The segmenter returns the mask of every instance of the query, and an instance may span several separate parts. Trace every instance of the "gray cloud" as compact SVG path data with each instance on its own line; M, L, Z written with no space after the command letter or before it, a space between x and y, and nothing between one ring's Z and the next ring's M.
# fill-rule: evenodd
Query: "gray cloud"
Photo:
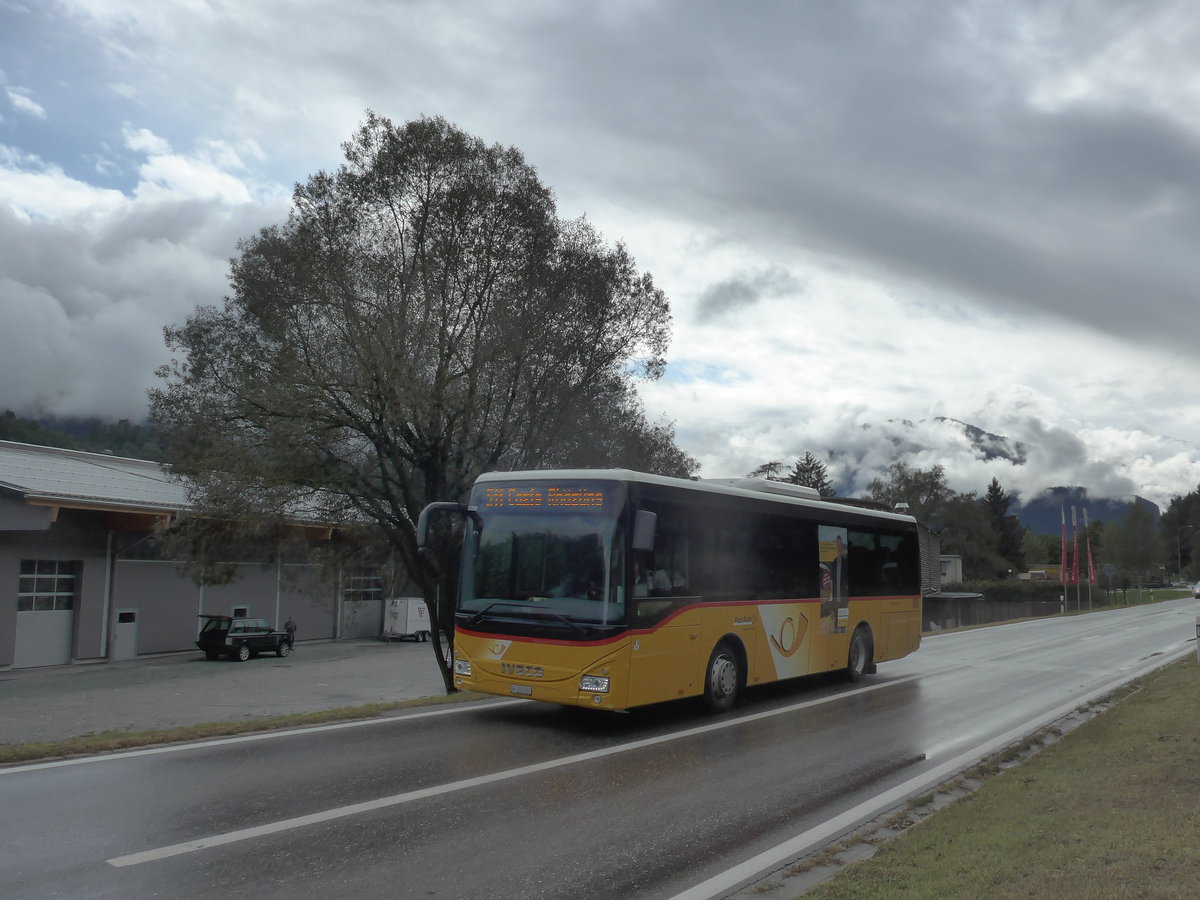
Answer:
M683 25L670 5L650 5L630 35L626 23L590 23L587 37L557 18L543 28L583 44L583 53L549 61L554 76L539 85L557 106L565 93L579 101L592 152L620 163L593 171L607 191L649 198L688 217L706 219L761 247L799 246L899 284L919 284L971 302L1059 316L1112 334L1146 336L1159 327L1149 308L1165 317L1189 314L1200 269L1195 252L1200 194L1200 147L1190 118L1169 105L1102 93L1043 109L1032 101L1044 81L1086 65L1113 43L1153 29L1109 3L1065 13L1026 4L999 18L989 3L968 4L949 16L921 4L773 6L750 18L737 8L699 3ZM1182 34L1197 33L1193 15L1177 25ZM1051 53L1060 71L1042 71ZM629 166L631 149L644 164ZM1127 23L1120 31L1107 15Z
M239 151L237 178L257 198L339 162L339 150L368 106L398 121L439 113L486 140L518 145L557 194L563 216L586 214L614 239L613 219L645 228L630 250L670 290L679 341L671 350L678 378L709 410L719 394L722 420L665 409L691 453L747 471L768 455L839 450L869 478L900 457L918 466L944 462L957 490L982 490L993 471L1013 490L1094 479L1113 491L1151 482L1159 493L1195 486L1195 445L1158 441L1148 429L1200 442L1200 421L1189 386L1197 379L1195 284L1200 284L1200 136L1188 87L1199 75L1200 10L1187 3L1132 5L1106 0L1071 6L968 0L950 7L917 2L757 3L752 10L714 0L612 4L263 1L251 7L159 7L134 0L113 0L103 8L70 1L10 8L0 32L1 85L27 90L47 116L6 114L0 127L0 405L137 416L162 351L160 327L220 298L236 239L286 215L283 204L229 206L146 191L145 154L127 146L127 134L148 134L215 167L214 142ZM1030 446L1025 466L983 459L954 433L919 423L919 440L883 425L892 418L972 417L953 405L999 382L1028 384L1057 403L979 425ZM35 156L82 183L124 190L117 209L65 205L55 216L10 216L5 173L32 170ZM798 294L818 307L809 331L781 333L779 300ZM787 382L748 385L751 357L788 376ZM1114 343L1100 336L1117 335L1140 361L1113 370ZM954 350L970 342L973 354L945 366L913 364ZM1081 376L1070 383L1047 357L1069 354ZM712 333L740 348L740 357L717 358ZM1120 430L1120 453L1092 433L1103 426ZM1062 333L1063 347L1029 340L1038 333Z
M734 314L742 312L764 299L789 296L801 292L805 283L780 266L775 266L761 272L736 276L713 285L703 291L698 298L695 315L698 322L705 322L729 314Z
M238 236L252 234L272 211L254 208L227 210L214 204L183 200L142 206L76 227L20 219L0 205L0 408L12 408L25 415L46 413L139 419L145 416L146 389L155 382L154 371L168 359L161 339L163 325L181 323L200 304L220 304L225 288L225 263Z

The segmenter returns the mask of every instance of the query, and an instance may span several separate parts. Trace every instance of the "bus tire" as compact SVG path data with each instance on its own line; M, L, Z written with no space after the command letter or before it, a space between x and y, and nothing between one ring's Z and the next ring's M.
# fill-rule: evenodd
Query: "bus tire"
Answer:
M722 641L714 649L710 657L706 670L704 701L710 712L717 713L725 712L733 707L737 700L743 680L742 665L738 654L730 642Z
M847 666L845 670L846 679L851 682L859 682L872 668L873 647L869 629L865 626L861 625L854 630L848 652Z

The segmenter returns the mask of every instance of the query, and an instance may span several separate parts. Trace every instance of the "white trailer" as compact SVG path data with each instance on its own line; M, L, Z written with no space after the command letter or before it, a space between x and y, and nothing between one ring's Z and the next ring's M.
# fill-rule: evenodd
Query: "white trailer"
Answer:
M383 638L388 640L397 639L412 639L419 642L429 641L431 635L430 616L423 598L417 597L399 597L388 600L384 611Z

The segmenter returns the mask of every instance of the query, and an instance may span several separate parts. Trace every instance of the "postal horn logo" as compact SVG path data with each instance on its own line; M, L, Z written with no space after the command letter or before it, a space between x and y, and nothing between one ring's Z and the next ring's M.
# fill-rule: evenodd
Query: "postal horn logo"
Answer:
M769 639L776 652L786 658L795 654L803 642L807 627L807 619L801 615L797 618L790 616L784 619L780 626L778 634L771 634Z

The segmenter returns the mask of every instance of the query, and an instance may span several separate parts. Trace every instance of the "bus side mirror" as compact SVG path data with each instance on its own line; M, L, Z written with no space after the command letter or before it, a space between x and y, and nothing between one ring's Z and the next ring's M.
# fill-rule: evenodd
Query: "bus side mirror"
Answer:
M646 510L637 510L633 536L633 543L632 550L637 551L653 551L657 517L656 513Z
M427 549L429 523L432 514L445 512L458 515L465 518L470 518L478 528L482 529L483 523L482 518L476 509L463 504L451 502L435 502L427 505L419 515L416 527L416 540L418 556L424 557Z

